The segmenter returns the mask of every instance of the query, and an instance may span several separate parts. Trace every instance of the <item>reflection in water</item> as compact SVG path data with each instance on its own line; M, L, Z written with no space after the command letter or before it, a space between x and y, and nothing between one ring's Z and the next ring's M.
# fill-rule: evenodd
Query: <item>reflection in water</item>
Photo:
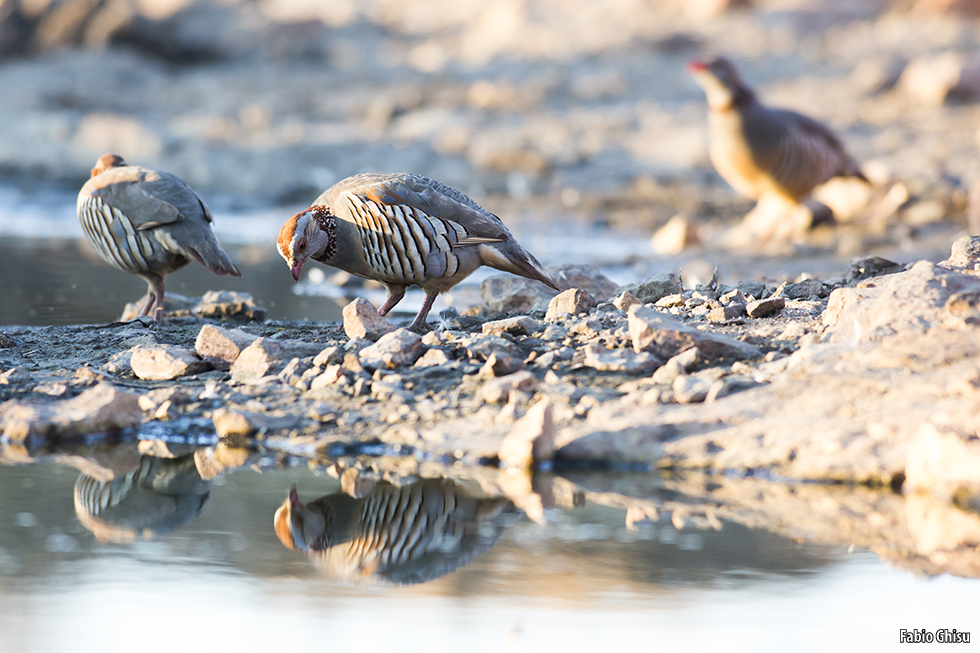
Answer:
M274 516L275 531L287 548L308 550L328 574L348 581L405 585L431 581L467 564L493 546L517 513L510 501L498 498L475 498L450 479L427 479L400 487L381 481L362 498L356 499L342 492L331 494L303 505L294 486Z
M76 482L74 489L74 501L76 514L81 524L103 542L130 542L140 538L147 539L172 532L190 521L199 514L210 495L210 483L203 480L196 467L193 454L172 458L162 458L142 455L135 470L123 476L108 480L101 480L83 473Z

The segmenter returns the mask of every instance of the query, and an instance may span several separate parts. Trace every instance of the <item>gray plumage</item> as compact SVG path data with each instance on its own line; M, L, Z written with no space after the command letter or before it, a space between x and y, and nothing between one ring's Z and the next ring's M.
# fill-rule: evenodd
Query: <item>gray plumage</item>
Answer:
M201 198L182 180L170 174L128 165L118 155L104 155L98 161L89 179L78 194L77 213L86 237L103 259L118 269L135 274L147 281L150 295L139 315L152 314L158 321L162 319L164 292L164 276L195 260L218 275L242 275L221 247L211 228L213 217Z
M140 457L136 470L108 481L83 474L76 481L74 492L75 511L80 522L101 541L128 542L136 539L156 537L173 531L190 521L198 514L209 497L210 484L202 479L196 467L193 454L175 458L161 458L145 455Z
M723 57L706 62L692 62L688 67L697 82L705 90L709 106L709 152L712 163L721 176L740 194L758 200L767 195L777 196L796 204L811 193L814 188L836 176L851 176L867 181L839 140L827 127L808 117L792 111L767 108L759 102L752 90L743 83L732 63Z
M475 498L449 479L427 479L400 487L381 481L362 498L356 499L343 493L330 494L305 505L301 503L294 487L275 515L274 523L277 536L290 549L308 550L325 572L342 580L380 584L412 584L430 581L467 564L495 544L505 529L518 514L509 501L497 498Z
M348 177L321 194L310 208L297 214L284 224L279 235L278 248L296 279L305 260L311 258L362 277L376 280L385 285L389 296L378 312L384 316L402 298L407 287L418 284L426 293L426 299L411 328L419 332L427 329L425 318L436 296L457 284L479 267L485 265L542 282L556 290L562 290L544 271L539 262L518 243L500 219L457 190L420 175L372 173Z

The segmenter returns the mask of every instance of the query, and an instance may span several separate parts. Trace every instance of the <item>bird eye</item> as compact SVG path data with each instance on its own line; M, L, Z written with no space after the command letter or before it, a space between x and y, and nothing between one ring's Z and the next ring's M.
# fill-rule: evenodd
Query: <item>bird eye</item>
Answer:
M298 248L300 252L304 251L306 248L306 243L305 239L301 239L298 244Z

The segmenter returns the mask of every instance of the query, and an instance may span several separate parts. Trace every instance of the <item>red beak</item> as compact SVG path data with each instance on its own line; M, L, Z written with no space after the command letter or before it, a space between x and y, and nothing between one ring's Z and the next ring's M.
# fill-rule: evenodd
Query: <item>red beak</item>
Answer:
M707 67L702 61L698 60L693 60L688 63L686 68L689 73L696 73L705 71Z
M296 485L294 484L290 489L288 496L289 504L290 502L290 509L293 509L302 505L298 496Z
M304 261L301 260L299 261L294 260L290 262L290 268L292 276L294 279L294 281L298 281L302 266Z

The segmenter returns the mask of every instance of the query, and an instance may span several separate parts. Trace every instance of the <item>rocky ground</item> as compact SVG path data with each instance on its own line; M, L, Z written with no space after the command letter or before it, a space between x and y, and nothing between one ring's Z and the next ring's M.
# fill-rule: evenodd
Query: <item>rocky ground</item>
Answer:
M505 275L488 278L481 288L487 307L461 315L446 310L434 322L434 330L421 336L390 324L363 298L345 307L343 326L253 320L236 327L230 320L263 318L249 297L216 292L183 306L172 302L169 321L162 325L140 320L97 326L0 329L0 427L7 461L27 460L58 442L76 442L99 433L139 433L142 440L219 443L207 452L211 473L244 464L254 447L308 460L353 459L359 471L415 478L423 467L505 470L499 489L534 517L554 498L535 489L531 470L588 468L702 470L712 474L707 482L676 481L701 500L671 508L676 519L717 512L778 522L780 530L811 529L822 518L806 510L801 524L735 483L749 477L806 505L799 481L883 488L871 500L853 499L866 507L899 502L884 512L904 511L924 530L885 545L883 533L868 536L895 557L925 556L913 566L977 575L976 547L980 542L980 365L980 237L962 237L944 262L901 265L875 258L859 260L842 277L768 287L760 281L686 289L672 273L619 289L590 266L562 266L548 271L571 289L551 298L534 283ZM635 496L624 499L637 519L662 504Z

